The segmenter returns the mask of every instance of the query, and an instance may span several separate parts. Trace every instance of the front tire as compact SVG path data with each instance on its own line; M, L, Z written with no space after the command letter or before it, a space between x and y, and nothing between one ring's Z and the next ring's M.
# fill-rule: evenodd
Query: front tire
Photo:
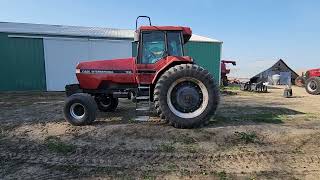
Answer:
M163 117L172 125L177 128L195 128L207 124L209 119L215 112L217 108L219 100L219 90L212 76L208 71L197 65L191 64L184 64L182 65L177 65L169 69L161 76L156 85L154 92L154 97L155 107L159 115Z
M305 88L306 90L309 94L316 95L320 94L320 77L312 77L308 79L307 80L305 84Z
M88 94L82 93L77 93L70 96L66 99L63 111L64 111L64 116L67 121L73 125L79 126L84 125L90 124L95 120L96 116L97 105L96 104L92 96Z

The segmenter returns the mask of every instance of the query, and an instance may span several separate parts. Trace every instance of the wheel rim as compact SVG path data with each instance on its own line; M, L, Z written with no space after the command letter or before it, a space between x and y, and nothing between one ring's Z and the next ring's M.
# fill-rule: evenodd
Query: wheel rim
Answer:
M168 105L170 110L177 116L183 118L193 118L199 116L206 108L208 104L208 91L204 84L200 81L194 78L190 77L185 77L177 80L173 83L171 85L168 90L167 95L167 103Z
M317 85L315 81L310 81L308 84L308 90L311 92L313 92L317 90Z
M111 102L111 98L109 97L104 97L106 96L102 97L101 97L99 101L99 103L101 106L106 108L110 106Z
M85 115L85 107L81 104L79 103L75 103L71 105L70 108L70 113L72 117L78 120L82 119Z

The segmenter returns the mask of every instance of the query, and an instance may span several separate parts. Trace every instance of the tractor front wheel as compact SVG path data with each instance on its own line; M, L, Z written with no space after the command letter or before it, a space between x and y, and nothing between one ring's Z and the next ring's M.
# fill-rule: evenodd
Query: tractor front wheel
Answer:
M312 77L308 79L307 80L305 84L306 91L310 94L315 95L316 95L320 94L320 77Z
M97 106L92 96L88 94L82 93L77 93L68 97L65 102L64 109L64 116L67 121L72 124L77 126L90 124L95 120L96 116L96 112Z
M207 124L208 120L215 112L217 108L219 100L219 90L217 85L214 81L212 76L208 71L197 65L191 64L185 64L181 65L177 65L169 69L161 76L156 85L154 92L154 99L155 107L159 115L163 117L176 128L192 128Z

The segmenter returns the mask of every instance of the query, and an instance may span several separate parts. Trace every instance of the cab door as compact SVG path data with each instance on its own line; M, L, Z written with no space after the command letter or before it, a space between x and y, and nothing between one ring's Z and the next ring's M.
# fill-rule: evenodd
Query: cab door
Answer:
M137 75L137 80L139 84L151 84L154 77L156 73L157 65L161 62L159 61L164 61L166 56L167 56L166 52L166 35L165 31L143 31L145 32L141 32L141 33L138 51L136 71Z

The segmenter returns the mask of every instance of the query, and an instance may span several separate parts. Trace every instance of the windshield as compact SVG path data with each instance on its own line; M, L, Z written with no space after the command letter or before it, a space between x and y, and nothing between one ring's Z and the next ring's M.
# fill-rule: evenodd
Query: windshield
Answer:
M183 52L181 38L181 33L179 32L169 32L167 33L168 45L168 54L171 56L183 56Z

